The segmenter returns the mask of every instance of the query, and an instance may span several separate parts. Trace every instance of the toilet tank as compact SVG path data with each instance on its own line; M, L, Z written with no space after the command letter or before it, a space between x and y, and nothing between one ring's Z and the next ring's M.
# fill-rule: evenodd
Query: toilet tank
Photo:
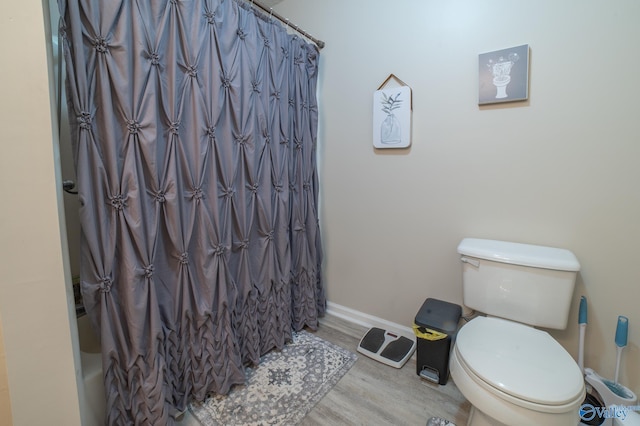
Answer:
M463 264L463 301L466 306L482 313L535 326L554 329L562 329L566 328L576 277L581 266L574 254L568 250L564 249L484 239L464 238L457 248Z

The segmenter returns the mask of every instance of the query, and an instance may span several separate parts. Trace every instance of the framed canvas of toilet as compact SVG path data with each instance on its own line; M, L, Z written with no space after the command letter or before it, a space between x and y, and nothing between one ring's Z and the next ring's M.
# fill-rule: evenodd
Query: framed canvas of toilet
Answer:
M479 93L478 104L482 105L527 100L529 83L529 45L523 45L479 54Z

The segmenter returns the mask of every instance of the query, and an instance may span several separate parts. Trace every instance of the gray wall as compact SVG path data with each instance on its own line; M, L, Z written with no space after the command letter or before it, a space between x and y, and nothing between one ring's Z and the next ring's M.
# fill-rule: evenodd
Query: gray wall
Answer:
M576 254L582 265L567 330L552 333L575 357L578 337L577 310L580 295L586 295L590 301L585 364L612 378L615 362L614 332L617 315L624 314L630 318L629 345L623 354L622 382L640 394L640 274L636 257L640 232L639 99L637 42L640 38L640 3L633 1L557 1L516 2L505 0L402 1L362 0L286 0L274 10L328 44L321 52L320 126L322 221L326 257L325 272L329 301L393 322L410 325L421 303L429 296L461 303L461 270L455 248L463 236L498 239L568 248ZM478 107L478 54L523 44L531 45L530 101ZM407 150L375 150L372 146L372 94L391 72L413 87L413 146Z

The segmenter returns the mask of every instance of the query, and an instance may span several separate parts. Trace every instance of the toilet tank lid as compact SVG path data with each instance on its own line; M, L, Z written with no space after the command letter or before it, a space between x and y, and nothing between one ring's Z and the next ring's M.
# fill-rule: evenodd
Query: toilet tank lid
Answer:
M462 255L499 262L532 267L564 271L580 271L580 265L575 255L570 251L565 249L527 244L493 240L470 238L464 238L458 246L458 253Z

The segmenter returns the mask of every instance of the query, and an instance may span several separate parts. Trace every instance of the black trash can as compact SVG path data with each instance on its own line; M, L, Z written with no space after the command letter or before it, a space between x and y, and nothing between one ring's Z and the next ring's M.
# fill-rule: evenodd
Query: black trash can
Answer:
M436 299L428 298L423 304L415 318L414 330L416 334L417 347L416 354L416 370L418 375L432 382L443 385L447 383L449 372L449 358L452 342L454 341L462 311L459 305Z

